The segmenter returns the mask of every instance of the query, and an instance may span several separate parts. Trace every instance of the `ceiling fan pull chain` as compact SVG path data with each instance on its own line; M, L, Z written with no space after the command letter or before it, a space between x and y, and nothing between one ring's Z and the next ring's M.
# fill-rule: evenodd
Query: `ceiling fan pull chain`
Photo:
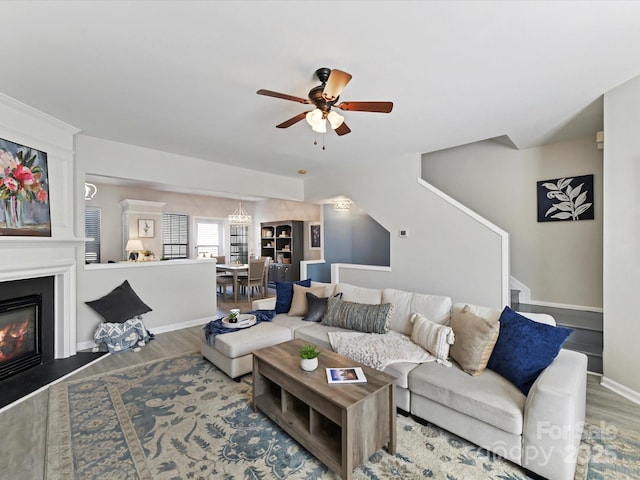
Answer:
M325 135L323 132L322 143L323 143L322 148L323 152L325 149Z

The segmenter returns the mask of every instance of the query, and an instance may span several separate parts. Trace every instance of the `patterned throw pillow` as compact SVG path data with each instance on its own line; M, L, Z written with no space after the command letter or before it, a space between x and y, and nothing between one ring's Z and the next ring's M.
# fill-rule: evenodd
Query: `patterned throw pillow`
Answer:
M477 315L470 306L466 305L461 311L453 315L450 323L455 335L455 342L450 349L450 357L457 362L463 370L473 376L481 374L486 367L499 335L500 325L498 319L488 319Z
M392 304L364 304L346 301L333 297L328 299L327 312L320 323L325 326L331 326L360 331L367 333L384 333L388 332L392 308Z
M418 313L413 313L408 321L413 325L411 337L412 341L426 350L437 358L437 362L451 367L451 363L448 361L450 345L454 344L455 335L451 327L434 323L426 317Z

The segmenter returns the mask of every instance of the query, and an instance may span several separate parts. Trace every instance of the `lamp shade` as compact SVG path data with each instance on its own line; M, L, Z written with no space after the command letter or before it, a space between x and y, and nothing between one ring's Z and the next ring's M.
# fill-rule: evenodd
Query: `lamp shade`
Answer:
M126 245L125 250L129 252L133 252L140 251L144 250L144 247L139 239L129 239Z

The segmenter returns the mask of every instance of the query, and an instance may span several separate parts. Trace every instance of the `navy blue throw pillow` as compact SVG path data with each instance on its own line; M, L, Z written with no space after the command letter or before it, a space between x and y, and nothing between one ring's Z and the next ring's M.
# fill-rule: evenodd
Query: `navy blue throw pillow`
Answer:
M571 329L543 324L529 319L513 311L510 307L505 307L500 317L500 327L498 339L488 363L487 367L509 380L527 396L530 388L543 370L551 364L558 354L562 346L572 331Z
M277 295L275 308L276 314L287 313L290 309L293 296L293 282L275 282L276 294ZM297 281L296 284L305 287L311 287L311 279L307 279L305 280Z

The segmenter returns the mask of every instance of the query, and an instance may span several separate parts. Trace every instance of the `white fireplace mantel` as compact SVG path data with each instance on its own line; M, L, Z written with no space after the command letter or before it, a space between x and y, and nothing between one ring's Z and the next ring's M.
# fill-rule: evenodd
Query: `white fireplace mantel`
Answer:
M0 138L37 149L47 153L47 162L51 227L51 237L0 236L0 282L48 276L54 276L55 329L54 358L63 358L76 354L77 308L77 284L76 280L79 249L85 240L77 236L75 227L76 195L74 189L75 176L74 137L78 129L20 102L0 93Z

